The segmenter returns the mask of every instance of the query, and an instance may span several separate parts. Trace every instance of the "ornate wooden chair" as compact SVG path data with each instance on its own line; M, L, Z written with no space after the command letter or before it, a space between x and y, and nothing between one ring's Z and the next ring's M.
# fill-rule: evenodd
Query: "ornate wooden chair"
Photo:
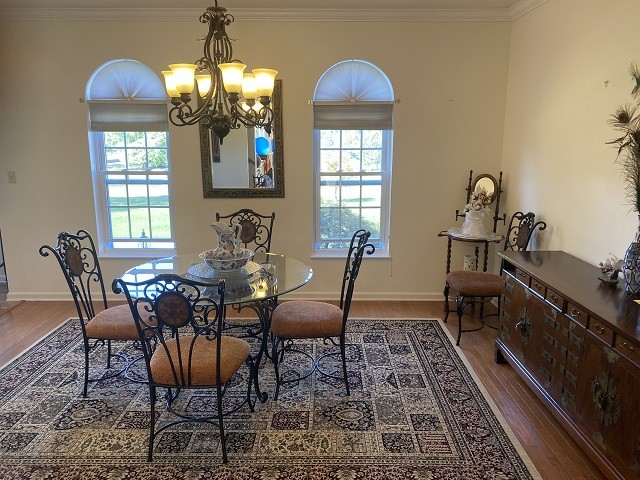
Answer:
M308 377L316 370L322 374L331 378L344 380L347 396L350 392L346 364L345 344L346 326L355 285L364 253L371 255L376 250L373 244L367 243L371 233L362 229L355 232L351 241L346 260L342 283L339 306L323 302L298 300L285 302L278 305L273 312L271 325L272 341L272 360L275 368L276 388L274 399L277 400L280 386L285 383L296 382ZM287 379L279 373L279 364L284 360L284 352L295 351L308 357L312 363L311 369L304 375L295 374L295 378ZM309 354L293 347L293 339L322 338L341 348L338 352L334 351L327 353L315 359ZM342 376L326 373L320 367L320 363L325 357L340 354L342 362Z
M129 359L122 355L112 353L112 341L138 341L138 335L135 324L128 305L108 307L103 278L93 239L87 231L80 230L76 233L61 232L58 236L56 246L43 245L38 252L44 257L54 254L63 273L75 304L82 331L84 350L84 377L83 396L86 397L89 382L112 378L126 371L130 365ZM107 350L106 368L111 369L113 357L121 363L120 368L107 375L89 378L90 362L90 351L106 343ZM97 311L93 302L102 303L102 311Z
M452 287L456 292L456 311L458 318L458 332L456 345L460 344L461 334L465 332L477 331L485 326L485 318L492 316L499 316L500 312L501 298L504 287L504 281L501 275L486 272L467 270L457 270L449 273L446 277L444 290L445 314L444 322L447 322L448 316L451 310L449 306L449 292ZM543 230L547 227L544 221L535 222L535 215L532 211L527 213L517 212L512 217L505 238L504 250L510 250L525 251L536 228ZM480 327L462 330L462 317L467 306L474 308L479 303L479 312L478 317L481 323ZM497 314L484 315L484 302L490 302L493 298L497 298Z
M223 462L227 462L226 444L223 417L238 410L247 403L252 412L255 404L251 402L251 383L254 369L248 342L239 338L222 335L224 316L225 283L222 279L217 287L171 274L162 274L151 279L137 283L116 279L112 286L115 293L124 292L130 309L134 316L138 337L141 342L147 371L150 399L150 428L148 452L148 460L152 461L154 440L165 429L182 423L201 422L216 425L219 430ZM246 398L225 411L223 407L223 398L236 374L245 363L248 364ZM188 402L176 402L176 398L190 390L205 391L215 391L216 404L215 413L211 411L195 412ZM176 416L177 420L165 422L156 430L157 418L155 408L157 388L168 388L165 399L168 412Z

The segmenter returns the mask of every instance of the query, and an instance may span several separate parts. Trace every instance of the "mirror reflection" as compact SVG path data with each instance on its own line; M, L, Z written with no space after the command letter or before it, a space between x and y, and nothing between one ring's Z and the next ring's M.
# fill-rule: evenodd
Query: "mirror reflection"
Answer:
M200 126L200 139L203 185L203 194L204 198L219 197L239 198L244 197L284 197L284 178L281 99L282 95L282 80L276 80L272 98L273 120L272 132L268 133L262 128L241 128L232 130L220 144L218 138L207 129Z

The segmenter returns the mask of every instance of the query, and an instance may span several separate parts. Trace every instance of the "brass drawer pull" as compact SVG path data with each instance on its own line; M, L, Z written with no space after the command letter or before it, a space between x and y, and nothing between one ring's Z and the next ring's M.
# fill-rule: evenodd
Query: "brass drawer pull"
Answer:
M581 315L581 312L578 310L574 308L571 308L570 312L569 312L572 317L577 317Z
M628 351L632 352L636 351L635 350L634 346L630 344L625 341L623 341L620 343L621 347L622 347L626 348Z
M550 297L551 298L553 302L558 302L559 298L557 295L553 294L551 294Z
M597 323L594 324L594 329L600 334L604 334L605 332L604 328Z

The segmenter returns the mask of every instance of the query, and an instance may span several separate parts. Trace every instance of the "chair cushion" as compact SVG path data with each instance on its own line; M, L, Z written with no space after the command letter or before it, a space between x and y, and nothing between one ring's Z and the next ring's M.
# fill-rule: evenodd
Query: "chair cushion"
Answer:
M165 341L166 348L159 343L150 360L151 377L154 383L164 385L199 386L216 385L217 347L215 339L208 340L205 336L198 336L194 342L191 358L191 372L189 381L189 359L191 348L192 336L180 336L180 355L182 359L182 372L180 370L176 337ZM245 340L234 337L222 336L221 341L220 364L220 380L222 385L230 380L247 359L250 352L250 346ZM175 373L178 377L177 382L168 355L172 358Z
M86 328L87 337L92 339L113 340L138 340L139 336L137 330L130 308L128 304L110 307L100 312L92 319L87 323Z
M314 301L288 301L278 305L274 311L272 317L271 330L274 335L280 338L318 338L339 336L342 332L343 324L343 311L338 307L329 303Z
M469 270L451 271L446 278L447 283L460 294L464 296L487 296L500 296L504 288L504 281L502 277L498 275L486 272L473 271Z

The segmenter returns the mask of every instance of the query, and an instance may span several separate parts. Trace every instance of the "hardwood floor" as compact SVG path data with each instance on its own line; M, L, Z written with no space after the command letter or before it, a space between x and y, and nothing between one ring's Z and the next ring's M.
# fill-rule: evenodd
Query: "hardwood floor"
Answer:
M580 449L550 413L509 365L497 365L494 360L494 342L496 331L488 328L476 332L462 334L461 350L543 478L547 480L597 480L606 478ZM0 316L0 365L4 365L68 318L76 315L75 308L72 302L25 302L14 307ZM404 302L369 301L352 303L351 316L363 318L442 318L442 302ZM457 329L457 321L452 314L446 328L455 336Z

